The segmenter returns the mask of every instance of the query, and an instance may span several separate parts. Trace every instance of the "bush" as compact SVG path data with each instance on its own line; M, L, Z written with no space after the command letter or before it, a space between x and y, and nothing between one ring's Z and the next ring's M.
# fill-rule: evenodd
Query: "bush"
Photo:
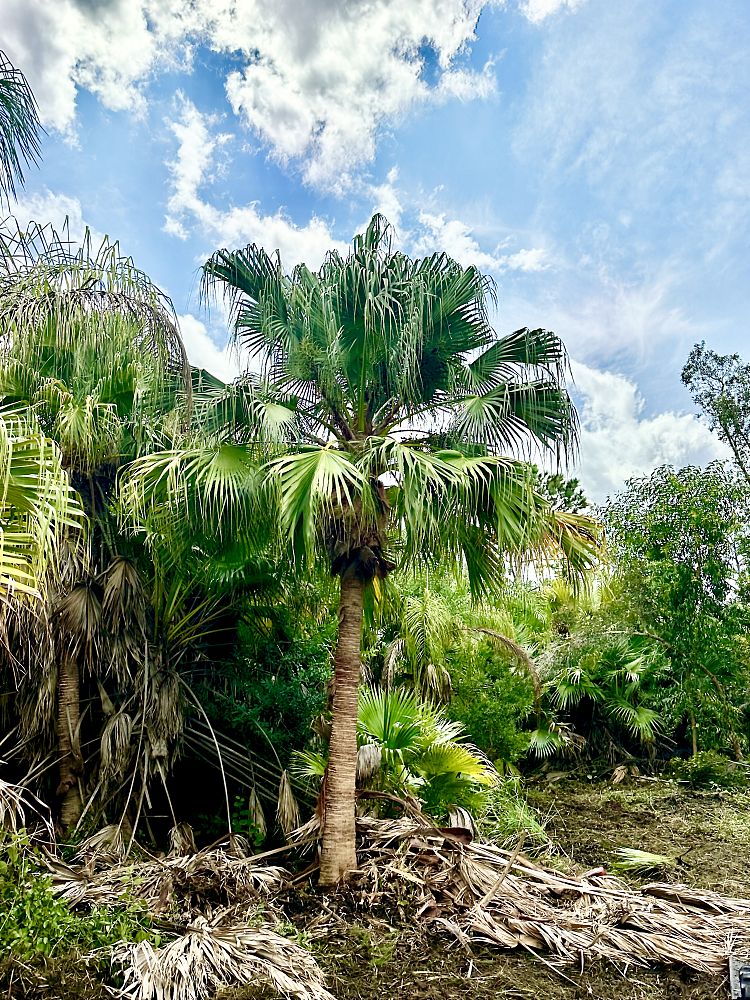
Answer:
M700 752L686 759L674 758L670 763L670 769L678 780L686 781L692 788L707 788L716 787L730 789L746 787L747 781L745 770L739 765L714 750Z
M478 747L501 769L516 762L528 749L529 735L522 728L522 721L531 711L533 704L533 687L531 679L512 664L499 649L488 641L483 641L475 647L473 655L457 655L450 664L453 692L448 710L450 717L463 723Z
M221 673L199 688L200 699L211 721L216 727L249 747L263 747L263 754L267 752L266 736L285 765L292 752L309 742L311 722L326 708L328 683L331 673L332 629L324 624L312 636L296 636L282 643L276 638L260 639L247 635L242 638L243 653L234 661L222 666Z
M136 901L117 907L98 906L78 914L53 893L51 881L38 857L24 835L6 835L0 843L0 954L11 955L23 961L45 958L57 958L73 953L85 953L122 941L156 940L144 905Z

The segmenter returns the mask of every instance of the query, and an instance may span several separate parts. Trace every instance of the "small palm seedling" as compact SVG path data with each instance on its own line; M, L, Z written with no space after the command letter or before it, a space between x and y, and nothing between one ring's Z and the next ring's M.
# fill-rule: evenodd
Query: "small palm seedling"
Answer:
M668 855L652 853L630 848L618 848L614 853L617 859L612 864L612 868L617 871L644 877L649 877L664 874L675 869L679 860Z

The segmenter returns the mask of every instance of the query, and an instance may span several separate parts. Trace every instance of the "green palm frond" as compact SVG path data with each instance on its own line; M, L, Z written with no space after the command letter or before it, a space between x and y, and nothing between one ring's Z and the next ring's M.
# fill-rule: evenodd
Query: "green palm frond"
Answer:
M290 766L290 772L296 777L303 779L320 779L324 776L327 765L327 758L324 754L310 750L295 750L292 755L292 760Z
M537 726L529 735L529 753L541 758L548 758L565 751L571 747L571 733L564 724L549 722Z
M77 495L70 485L58 448L43 435L30 412L20 408L0 408L0 513L2 520L0 531L0 602L6 602L15 594L36 594L43 585L45 573L57 553L63 530L72 530L74 535L84 522Z
M636 737L647 742L654 738L659 722L659 713L643 705L636 704L625 695L617 692L610 692L606 698L605 706L608 712L620 722Z
M619 848L614 851L615 859L611 867L617 871L626 872L642 876L650 876L672 870L676 867L676 860L673 856L664 855L628 848Z
M369 688L360 693L358 716L358 730L361 740L377 742L384 750L401 752L418 747L422 738L423 722L421 707L417 696L412 692L402 689L394 689L387 691L381 689Z
M417 773L426 779L447 775L460 775L482 785L492 785L497 779L497 773L492 766L476 748L468 744L451 742L432 744L421 752L411 765Z
M16 197L16 184L22 185L24 180L24 166L38 162L41 150L40 135L41 129L36 102L26 79L22 72L12 65L4 53L0 50L0 204Z
M305 450L273 459L265 467L267 478L277 492L281 527L297 552L312 557L321 521L334 517L346 518L348 514L357 510L364 516L375 507L368 484L362 473L346 454L330 448L309 447Z
M155 415L175 409L187 414L191 395L189 369L172 304L134 264L131 259L122 255L118 244L105 239L96 247L88 230L79 246L73 244L65 227L60 231L34 224L23 230L8 219L0 228L0 379L6 400L33 403L43 426L72 449L66 459L72 467L79 458L88 472L93 462L119 458L119 442L129 441L133 453L152 443L150 423Z

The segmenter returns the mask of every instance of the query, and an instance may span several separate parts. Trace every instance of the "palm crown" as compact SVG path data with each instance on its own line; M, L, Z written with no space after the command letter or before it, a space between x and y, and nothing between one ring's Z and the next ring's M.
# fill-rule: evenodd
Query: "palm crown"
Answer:
M230 299L236 342L259 371L228 387L212 382L196 395L196 406L218 436L213 450L199 449L147 459L137 470L141 486L171 485L169 494L227 510L227 499L260 490L255 499L267 520L269 510L277 510L279 526L297 558L315 559L319 545L324 545L337 575L353 569L363 581L388 574L396 557L405 561L455 560L466 565L475 593L497 581L504 555L555 542L573 558L581 556L580 530L585 520L549 511L535 492L528 466L506 453L546 448L569 452L576 440L575 412L564 385L565 350L554 333L522 330L499 339L488 321L487 304L493 285L474 268L463 268L442 253L417 261L391 249L389 224L376 215L346 258L332 252L316 274L302 264L285 276L279 257L254 246L235 252L219 251L205 264L206 285L222 285ZM264 460L262 477L251 472Z

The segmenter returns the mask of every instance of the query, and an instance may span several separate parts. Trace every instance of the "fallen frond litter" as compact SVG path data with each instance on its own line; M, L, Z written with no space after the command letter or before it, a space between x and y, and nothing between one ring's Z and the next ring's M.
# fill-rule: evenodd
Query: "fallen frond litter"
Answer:
M55 858L48 858L53 887L57 894L73 905L115 905L125 895L138 895L156 914L168 910L189 916L197 906L206 904L224 906L265 897L286 883L288 874L280 867L258 864L252 858L238 857L221 845L189 855L175 855L113 865L105 855L87 855L83 865L68 865Z
M209 1000L223 987L260 982L271 986L283 996L303 1000L334 1000L325 988L322 972L312 957L300 946L267 928L223 923L224 914L219 913L210 921L200 916L192 921L180 936L157 948L147 941L117 944L112 955L114 964L120 967L125 981L119 996L126 1000Z
M439 829L410 815L399 820L357 819L363 843L360 858L364 879L370 870L380 892L385 891L386 876L417 886L419 914L468 948L474 943L526 949L534 953L550 952L557 960L579 964L586 959L602 958L625 965L679 964L704 973L723 973L730 952L748 942L750 900L730 899L718 894L682 886L654 883L637 890L599 868L579 876L567 875L525 857L518 849L509 852L489 843L469 842L466 828Z

